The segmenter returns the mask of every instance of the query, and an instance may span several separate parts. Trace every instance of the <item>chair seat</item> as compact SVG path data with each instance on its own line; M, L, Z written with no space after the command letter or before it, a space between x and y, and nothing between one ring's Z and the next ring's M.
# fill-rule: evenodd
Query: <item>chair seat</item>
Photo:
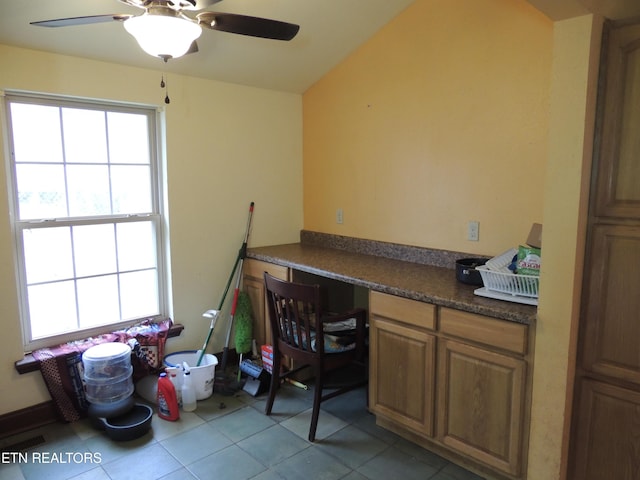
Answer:
M265 413L270 416L276 393L281 381L307 367L311 367L315 378L314 399L308 440L314 442L321 402L361 386L367 384L366 343L366 311L359 307L346 312L323 316L319 285L310 285L290 282L278 279L265 272L264 276L268 310L273 341L273 371ZM284 354L293 362L294 369L281 368L281 362ZM336 386L334 382L336 376L341 379ZM324 395L323 389L332 390ZM355 367L358 374L353 376Z
M324 352L328 354L335 353L340 353L352 350L356 348L355 336L352 330L343 331L331 329L333 335L328 334L325 332L323 336L324 338ZM311 332L311 348L313 351L317 351L316 344L316 331ZM302 335L302 344L305 349L307 347L306 338L306 334L303 330ZM299 345L297 336L294 332L294 342ZM296 326L296 322L294 320L291 325Z

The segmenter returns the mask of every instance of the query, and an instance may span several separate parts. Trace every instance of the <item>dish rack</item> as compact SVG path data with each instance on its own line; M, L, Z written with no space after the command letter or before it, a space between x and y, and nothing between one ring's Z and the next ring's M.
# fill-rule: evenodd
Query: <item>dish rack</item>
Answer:
M517 249L512 249L496 257L493 258L484 265L476 267L482 278L484 286L474 291L476 295L532 305L538 305L539 277L534 275L514 274L507 267L511 262L513 256L517 253Z

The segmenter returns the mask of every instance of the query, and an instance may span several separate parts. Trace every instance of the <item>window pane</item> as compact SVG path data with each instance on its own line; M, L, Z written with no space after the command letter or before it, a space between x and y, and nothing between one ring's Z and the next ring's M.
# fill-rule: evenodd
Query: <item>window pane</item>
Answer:
M70 163L101 163L106 164L108 160L107 154L106 135L105 115L103 111L62 108L63 121L65 154L66 161Z
M142 163L146 164L150 163L149 140L148 123L146 115L114 112L108 112L107 116L108 120L109 136L109 150L111 163L133 163L138 164Z
M77 329L77 322L74 281L68 281L28 287L28 299L32 338L40 338L72 331Z
M55 227L52 228L24 229L23 234L25 268L27 279L27 284L31 284L73 278L73 266L70 227Z
M102 275L116 272L116 257L114 224L105 224L103 225L95 225L77 226L73 227L74 251L74 257L77 277L97 275Z
M27 104L11 103L11 113L13 142L16 162L56 162L61 163L63 159L60 124L60 115L58 107ZM34 141L34 136L37 131L37 141Z
M77 165L69 165L67 168L69 207L69 216L78 216L107 215L111 214L111 209L109 187L109 174L107 166Z
M96 326L112 324L120 321L120 316L118 294L117 275L104 276L78 280L77 284L78 292L78 304L80 323L80 328L88 328Z
M155 270L144 271L121 274L120 279L122 315L123 320L128 319L145 317L158 314L159 313L158 298L157 274Z
M153 222L149 221L144 222L122 223L117 225L118 265L120 271L126 271L152 268L156 268L156 257L155 238Z
M62 165L41 165L17 164L16 170L19 211L20 220L40 218L49 219L67 217L67 211L65 189L64 169Z
M111 166L111 174L113 201L114 214L152 213L152 200L150 178L150 168L147 166Z
M164 277L160 278L164 257L158 242L162 227L157 156L156 111L152 108L43 96L39 99L34 95L25 96L8 92L5 97L7 104L8 146L11 151L8 179L15 197L10 203L12 226L19 235L16 248L22 318L27 341L25 348L39 348L49 344L52 336L61 336L54 341L65 341L82 336L81 330L89 328L104 331L125 320L134 320L164 313Z

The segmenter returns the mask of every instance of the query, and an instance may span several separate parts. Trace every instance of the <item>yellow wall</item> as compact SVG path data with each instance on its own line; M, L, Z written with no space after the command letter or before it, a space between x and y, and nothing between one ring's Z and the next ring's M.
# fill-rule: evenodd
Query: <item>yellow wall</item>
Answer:
M302 227L302 131L302 108L300 95L258 89L174 75L169 75L171 104L166 107L169 217L174 320L187 326L181 338L169 340L168 348L172 350L201 348L210 325L200 315L207 309L217 307L244 235L249 203L256 203L250 246L296 242ZM0 45L0 90L16 89L157 105L164 106L164 93L159 87L161 71L145 70L9 47ZM38 373L17 375L12 364L22 356L22 341L18 316L6 188L5 149L2 132L0 139L0 293L0 390L0 415L48 400L49 396ZM222 351L227 315L216 327L210 346L210 351Z
M601 20L588 16L553 23L523 0L418 0L304 94L304 225L309 230L472 253L497 254L524 241L532 222L544 223L543 267L536 333L536 349L528 474L530 480L557 480L564 478L581 282ZM467 220L480 220L480 242L465 240ZM335 224L335 209L344 208L344 225Z
M472 253L497 254L526 240L532 222L542 222L543 186L548 145L549 97L553 23L523 0L418 0L304 94L304 228L330 233ZM465 240L468 220L480 221L480 242ZM336 208L344 210L344 225L335 224Z

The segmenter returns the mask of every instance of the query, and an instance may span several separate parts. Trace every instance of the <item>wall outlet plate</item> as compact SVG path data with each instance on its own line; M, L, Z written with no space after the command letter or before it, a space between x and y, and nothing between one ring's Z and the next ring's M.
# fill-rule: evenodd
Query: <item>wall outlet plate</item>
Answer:
M468 222L467 233L467 239L470 241L479 241L479 222L477 221L470 221Z

